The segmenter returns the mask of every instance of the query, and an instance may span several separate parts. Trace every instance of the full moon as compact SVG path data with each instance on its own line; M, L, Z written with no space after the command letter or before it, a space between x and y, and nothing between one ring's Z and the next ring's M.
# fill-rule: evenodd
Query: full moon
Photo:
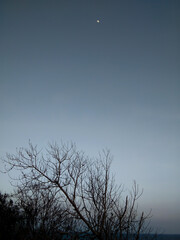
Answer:
M97 20L97 24L98 23L101 21Z

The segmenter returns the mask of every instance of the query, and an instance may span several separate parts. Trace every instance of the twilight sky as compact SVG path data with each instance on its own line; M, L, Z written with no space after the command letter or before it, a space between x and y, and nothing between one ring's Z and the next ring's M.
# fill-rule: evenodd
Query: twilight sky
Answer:
M83 150L90 156L95 156L104 148L109 148L114 158L112 167L112 171L116 174L117 183L123 183L128 189L132 184L134 179L145 190L139 205L147 211L152 209L152 224L160 230L166 233L180 233L180 118L180 0L174 0L45 0L0 0L0 156L4 156L6 152L14 153L16 147L27 146L29 139L40 147L45 147L48 142L72 141L76 142L78 148ZM7 191L11 189L8 176L0 174L0 190Z

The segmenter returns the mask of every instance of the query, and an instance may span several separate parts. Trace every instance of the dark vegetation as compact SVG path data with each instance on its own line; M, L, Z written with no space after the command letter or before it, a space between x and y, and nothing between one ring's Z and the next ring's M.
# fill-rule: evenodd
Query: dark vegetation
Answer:
M143 192L139 192L138 186L135 182L129 195L124 197L124 192L122 187L115 184L115 180L110 171L111 161L111 156L109 151L105 151L95 160L89 159L84 153L77 150L74 144L68 145L49 145L45 153L36 149L38 148L30 143L27 149L22 148L17 150L16 154L8 154L4 160L6 172L10 172L14 169L19 171L19 176L16 180L16 185L14 194L10 197L5 194L0 194L0 239L38 240L69 239L90 239L109 240L113 239L122 240L134 239L132 240L156 238L156 236L151 234L149 223L150 214L146 214L138 211L137 201Z
M9 240L13 239L17 236L20 229L22 219L21 216L19 209L17 205L14 205L13 201L11 200L7 194L1 194L0 192L0 239L9 239Z

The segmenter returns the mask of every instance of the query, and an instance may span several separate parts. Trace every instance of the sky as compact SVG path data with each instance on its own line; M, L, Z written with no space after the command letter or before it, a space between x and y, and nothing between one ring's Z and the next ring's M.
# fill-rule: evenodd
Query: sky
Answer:
M91 157L97 156L99 151L105 148L110 149L113 156L112 171L116 176L116 184L123 184L128 190L135 180L144 191L139 205L146 211L152 209L152 226L165 233L180 233L180 108L180 0L53 0L0 0L0 157L5 156L6 152L14 153L17 147L27 147L29 139L40 148L47 146L48 142L56 141L58 143L72 141L76 143L78 149L82 150ZM0 191L11 191L8 175L0 174ZM4 168L1 160L0 169Z

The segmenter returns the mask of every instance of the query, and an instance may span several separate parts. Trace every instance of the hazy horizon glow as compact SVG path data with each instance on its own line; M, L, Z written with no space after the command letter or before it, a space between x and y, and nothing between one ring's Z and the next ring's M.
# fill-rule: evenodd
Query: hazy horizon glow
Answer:
M83 150L90 156L95 156L104 148L109 148L114 158L112 169L116 175L117 183L122 183L128 188L132 185L134 178L145 191L139 205L146 210L152 209L153 216L152 225L167 233L180 233L180 192L179 188L180 180L179 174L180 164L180 30L180 1L176 0L126 1L97 1L93 0L59 1L38 0L22 1L2 0L0 4L0 107L1 111L0 118L0 156L4 156L6 152L14 153L16 147L27 146L29 139L40 147L46 147L47 142L56 141L74 141L79 149ZM0 174L0 190L9 191L9 177Z

